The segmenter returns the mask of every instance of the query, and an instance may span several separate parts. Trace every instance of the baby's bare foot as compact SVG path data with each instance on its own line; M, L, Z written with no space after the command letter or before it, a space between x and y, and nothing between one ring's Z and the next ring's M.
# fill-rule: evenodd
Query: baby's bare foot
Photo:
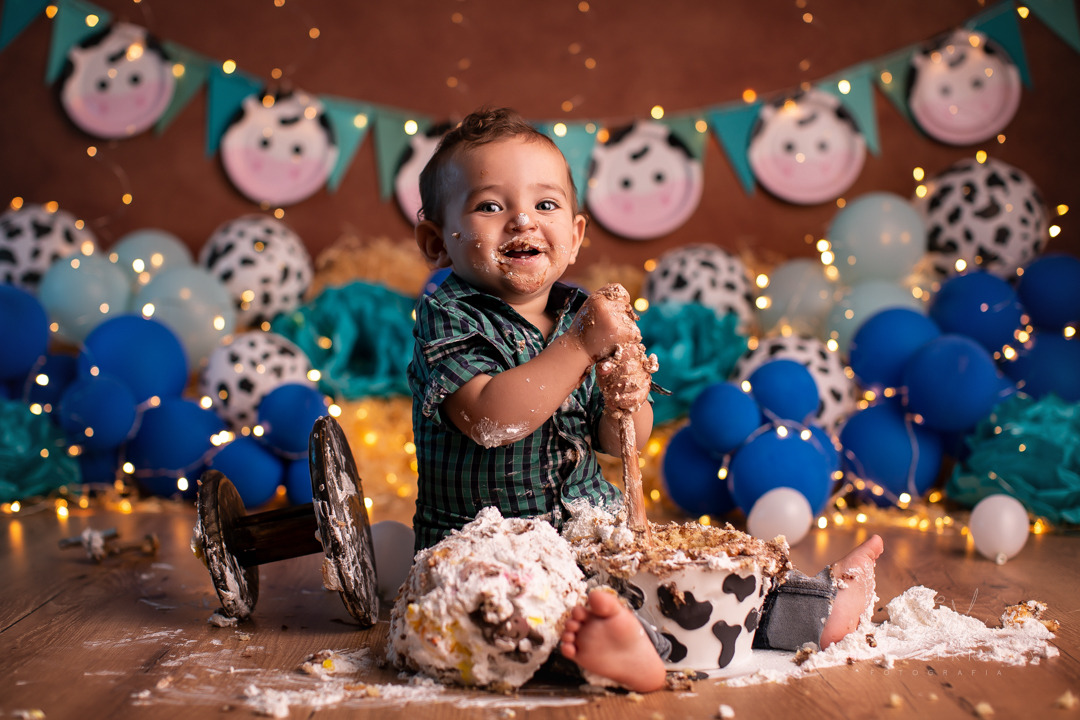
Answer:
M879 535L873 535L831 566L832 577L838 589L832 608L821 635L820 643L822 650L839 641L856 629L864 613L872 610L872 604L876 598L875 587L875 562L884 550L883 541Z
M665 684L666 672L663 663L636 616L623 604L615 593L608 589L597 589L590 592L586 605L574 607L567 622L561 640L561 650L564 656L578 664L582 669L608 679L629 690L640 692L651 692L662 688Z

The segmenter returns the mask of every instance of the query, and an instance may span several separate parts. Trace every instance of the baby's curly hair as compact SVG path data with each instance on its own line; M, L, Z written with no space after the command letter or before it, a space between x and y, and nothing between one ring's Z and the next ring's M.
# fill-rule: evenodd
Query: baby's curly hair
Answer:
M456 154L492 142L509 138L517 138L544 143L562 154L553 140L523 119L517 112L509 108L489 108L485 107L472 112L442 138L435 152L422 171L419 179L421 207L418 213L418 220L428 220L441 227L445 221L446 186L445 179L446 167ZM574 214L578 214L577 191L567 163L567 175L570 188Z

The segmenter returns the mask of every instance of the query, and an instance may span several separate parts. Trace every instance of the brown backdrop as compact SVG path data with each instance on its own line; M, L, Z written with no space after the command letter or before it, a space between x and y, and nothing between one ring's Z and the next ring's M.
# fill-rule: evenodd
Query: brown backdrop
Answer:
M674 114L737 100L747 87L763 95L796 87L959 26L986 6L974 0L677 0L592 0L586 6L573 0L396 0L392 2L288 1L280 8L271 0L98 1L115 15L215 59L232 58L245 71L266 79L276 67L294 87L412 110L437 119L458 118L480 104L511 105L530 119L600 120L611 124L646 117L654 104ZM52 22L40 17L0 57L0 82L5 98L0 149L0 199L22 196L28 202L58 201L62 207L87 220L105 248L134 228L157 227L174 232L196 250L223 221L259 209L232 188L217 158L204 156L205 96L200 92L162 136L151 132L123 141L97 141L74 128L59 106L56 89L42 82ZM822 236L837 208L831 203L806 208L781 202L760 189L747 197L714 138L709 138L705 160L705 194L690 222L665 238L643 242L619 239L592 224L583 263L602 261L639 264L673 246L708 240L766 263L815 253L810 240ZM1020 22L1034 86L1025 89L1019 113L1006 130L1006 142L983 144L992 155L1029 173L1051 206L1066 203L1075 210L1058 221L1064 230L1048 249L1080 254L1075 216L1080 214L1076 177L1080 156L1076 119L1080 94L1080 56L1033 16ZM393 202L379 199L373 141L367 136L337 193L323 192L286 210L284 220L299 232L314 255L344 235L410 241L411 227ZM930 176L978 149L946 146L922 136L875 90L882 153L871 155L847 198L875 190L910 196L915 184L911 168L921 165ZM130 207L119 202L125 190L135 197ZM90 144L100 148L94 160L85 153Z

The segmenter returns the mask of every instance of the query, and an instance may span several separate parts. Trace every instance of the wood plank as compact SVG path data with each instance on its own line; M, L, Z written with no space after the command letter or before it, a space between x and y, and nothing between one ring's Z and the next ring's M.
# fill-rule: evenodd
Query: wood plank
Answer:
M972 717L976 703L989 703L998 717L1030 716L1034 710L1050 711L1065 690L1080 695L1080 633L1075 625L1080 583L1075 570L1080 553L1077 538L1061 534L1033 536L1020 556L1001 567L977 556L960 532L933 533L888 526L874 527L886 539L886 552L878 566L879 606L917 583L935 589L943 603L995 626L1005 605L1032 598L1046 602L1062 626L1054 642L1062 655L1033 666L1015 667L956 658L898 662L890 669L868 662L826 669L790 682L728 687L718 680L697 681L689 691L664 691L645 696L584 690L572 681L544 676L511 697L431 685L412 686L382 662L387 636L386 619L367 631L359 629L336 594L322 589L319 554L261 566L260 598L252 619L235 627L214 627L207 622L219 605L208 574L189 549L195 509L186 503L128 514L78 511L65 521L47 513L9 520L0 536L0 574L5 584L0 606L0 716L22 709L41 708L46 717L185 718L227 711L250 717L255 710L244 693L250 687L286 693L293 703L289 716L409 718L421 717L454 720L485 712L497 717L592 718L715 717L721 702L733 708L737 718L846 717ZM87 528L117 527L125 539L156 531L162 544L157 558L123 554L94 564L79 549L59 550L57 541ZM862 526L816 530L793 551L794 564L810 574L869 535L870 529ZM344 679L322 680L297 670L306 657L325 649L357 657L363 670ZM376 686L383 696L369 698L366 686Z

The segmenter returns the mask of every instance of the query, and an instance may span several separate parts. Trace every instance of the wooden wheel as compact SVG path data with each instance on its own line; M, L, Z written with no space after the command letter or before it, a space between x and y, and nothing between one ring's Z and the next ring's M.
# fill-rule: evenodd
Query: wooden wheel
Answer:
M371 533L362 486L348 442L339 424L330 416L323 416L316 421L309 438L309 453L314 507L324 551L323 580L326 587L340 592L347 609L362 626L369 627L376 623L378 614L377 582Z
M215 589L226 615L239 619L246 619L253 611L258 597L259 579L257 566L245 567L230 549L233 530L246 514L242 499L232 483L218 470L207 470L199 481L198 494L198 517L193 545L197 553L201 550L203 560L211 575Z

